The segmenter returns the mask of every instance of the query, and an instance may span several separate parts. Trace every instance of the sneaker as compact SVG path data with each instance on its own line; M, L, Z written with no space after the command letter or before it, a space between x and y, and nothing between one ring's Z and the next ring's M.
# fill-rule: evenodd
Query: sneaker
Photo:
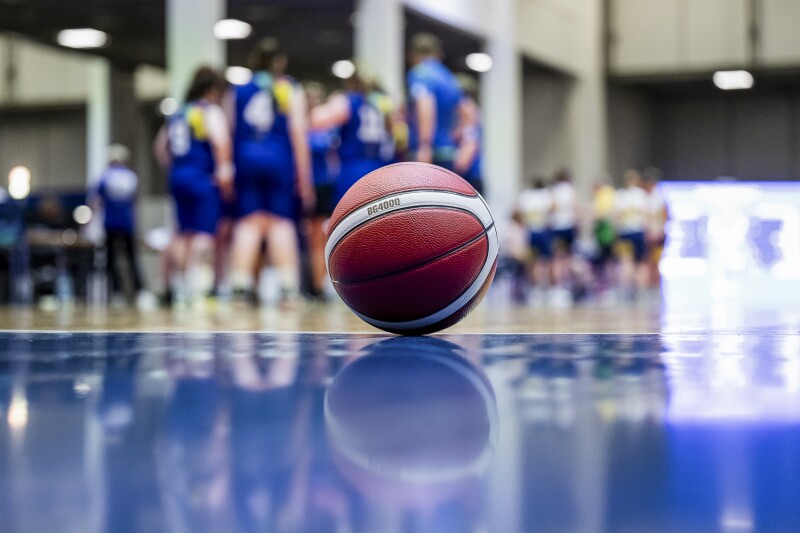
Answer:
M231 300L233 304L239 307L258 307L258 299L255 291L250 289L238 288L233 288L231 295Z

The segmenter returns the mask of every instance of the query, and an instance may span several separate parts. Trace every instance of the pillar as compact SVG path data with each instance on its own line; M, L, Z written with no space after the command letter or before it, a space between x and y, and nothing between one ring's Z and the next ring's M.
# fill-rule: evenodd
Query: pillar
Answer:
M398 102L403 101L404 91L404 15L401 0L356 0L356 15L354 26L354 57L365 64L368 69L376 75L389 95Z
M522 59L516 48L515 22L516 0L497 0L492 3L486 51L493 59L493 68L481 76L481 103L484 125L484 175L489 203L502 231L502 222L509 217L513 208L521 179L522 165L522 100L521 96L522 76Z
M86 132L87 130L87 180L90 184L99 177L106 165L106 152L110 139L111 112L110 97L110 75L111 69L109 59L96 57L91 59L88 71L88 86Z
M216 39L213 34L213 27L216 22L224 17L226 12L226 0L166 0L166 62L170 84L170 94L181 102L193 71L200 65L208 65L221 69L225 64L225 43Z

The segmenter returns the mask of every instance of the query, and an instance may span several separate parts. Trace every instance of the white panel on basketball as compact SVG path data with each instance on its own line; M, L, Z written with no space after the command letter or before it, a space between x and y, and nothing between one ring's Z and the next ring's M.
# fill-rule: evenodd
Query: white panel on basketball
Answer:
M325 249L326 265L327 265L332 251L341 239L352 230L371 219L399 210L403 210L416 207L449 207L465 210L475 215L486 229L494 222L487 206L480 196L467 196L445 191L410 191L391 195L378 199L354 210L342 219L329 236ZM369 212L372 207L390 201L394 204L376 212Z

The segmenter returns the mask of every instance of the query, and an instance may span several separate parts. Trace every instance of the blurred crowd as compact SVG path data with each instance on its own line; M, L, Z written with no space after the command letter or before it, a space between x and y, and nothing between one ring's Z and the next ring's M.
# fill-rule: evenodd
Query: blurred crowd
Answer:
M658 187L662 172L652 166L643 171L628 169L624 174L622 188L616 189L607 182L595 184L591 205L582 205L568 170L562 170L548 183L544 178L534 177L520 195L506 236L501 274L512 279L512 299L535 306L568 307L575 303L591 301L610 303L657 299L660 295L660 281L658 265L665 241L665 228L668 217L667 207Z
M385 165L406 161L429 162L455 171L483 194L481 113L478 105L477 80L467 73L453 73L443 62L444 52L439 38L423 32L410 38L405 105L401 107L386 93L365 65L355 64L338 89L313 81L300 82L288 75L289 58L274 38L261 41L249 55L250 81L231 86L218 71L204 65L195 71L179 109L167 116L153 143L153 154L163 170L174 208L175 228L145 242L161 256L158 276L142 276L136 236L138 177L129 165L130 151L118 143L108 148L108 167L92 184L88 200L93 212L101 212L105 246L84 262L106 273L100 284L111 290L95 291L94 300L128 301L146 309L157 304L202 307L218 298L246 307L275 302L290 307L303 298L323 302L335 295L327 275L324 253L327 223L337 203L360 177ZM657 265L668 213L658 190L659 170L626 171L623 188L616 190L607 183L596 184L592 206L583 205L568 170L559 171L549 182L540 176L532 178L521 193L510 223L503 225L499 277L510 279L516 302L563 307L587 300L618 301L649 297L659 286ZM67 261L55 273L55 294L82 292L57 280L69 280ZM82 281L87 300L98 283ZM273 298L266 298L264 285L273 286Z

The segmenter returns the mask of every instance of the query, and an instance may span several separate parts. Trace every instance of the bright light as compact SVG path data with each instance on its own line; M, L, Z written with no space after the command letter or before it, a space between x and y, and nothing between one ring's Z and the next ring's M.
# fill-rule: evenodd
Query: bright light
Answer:
M7 424L12 429L18 430L25 427L28 421L28 402L24 396L15 396L10 403L7 415Z
M334 63L332 67L332 73L337 77L343 79L347 79L351 77L355 72L355 66L353 62L349 60L339 60Z
M87 205L81 205L76 207L73 211L73 218L75 222L82 225L88 223L92 218L93 213L91 208Z
M61 45L66 47L82 49L87 48L98 48L104 46L107 42L108 36L105 32L89 28L82 28L80 29L68 29L60 31L57 36L57 42Z
M493 63L492 57L485 53L472 53L466 56L466 63L467 67L474 71L483 73L491 70Z
M11 197L16 200L26 199L30 192L30 188L31 174L30 169L24 166L18 166L10 169L8 180L8 192Z
M252 78L252 71L247 68L239 66L231 66L226 69L225 74L226 80L233 85L244 85L250 82Z
M241 39L247 38L251 34L252 28L250 24L236 19L224 19L216 22L214 26L214 36L218 39L222 40Z
M713 82L719 89L726 90L730 90L749 89L753 86L754 80L753 76L748 72L744 70L737 70L735 71L718 71L713 74Z
M166 116L170 116L177 112L179 107L178 101L174 98L170 97L165 97L159 104L159 111L162 115Z

